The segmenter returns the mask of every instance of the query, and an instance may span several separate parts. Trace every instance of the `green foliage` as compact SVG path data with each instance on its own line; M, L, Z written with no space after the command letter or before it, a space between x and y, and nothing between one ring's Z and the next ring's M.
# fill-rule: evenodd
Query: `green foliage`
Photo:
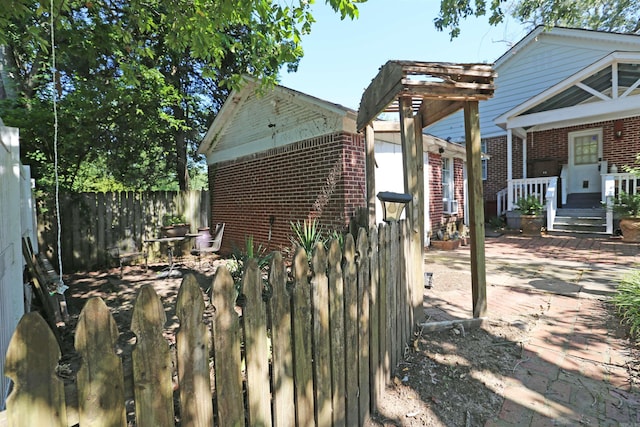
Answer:
M492 227L494 229L500 229L505 227L505 222L502 217L494 216L490 216L487 221L488 225Z
M631 217L638 218L640 217L640 193L634 194L630 194L625 192L621 192L618 197L614 199L612 209L619 217L623 218L627 218Z
M239 294L242 294L242 279L247 261L251 258L255 259L260 270L265 273L263 276L265 288L268 284L266 277L266 272L270 265L272 257L272 253L268 253L266 248L261 244L255 245L253 236L250 235L245 237L245 246L242 250L234 246L232 253L231 259L227 261L226 265L233 279Z
M294 246L299 246L305 250L308 258L311 258L313 249L314 249L317 243L325 243L325 239L318 221L316 217L312 220L305 219L301 224L299 221L289 223L294 235L289 239Z
M556 0L552 1L544 0L518 0L509 4L502 0L441 0L439 14L434 20L434 25L439 31L448 30L452 39L460 35L460 21L470 17L489 16L488 21L492 26L503 22L506 12L521 23L530 24L531 28L540 25L547 27L560 26L612 32L635 33L640 29L640 3L635 0L576 0L572 1Z
M166 227L167 226L178 225L187 224L185 216L181 215L165 214L162 219L162 225Z
M526 197L520 197L516 202L517 209L520 210L522 215L540 215L543 210L543 206L537 196L533 195L530 195Z
M640 337L640 271L635 271L624 276L617 288L616 294L613 296L612 301L622 319L622 323L629 325L631 334L637 338Z
M198 145L216 113L232 88L238 88L245 74L262 79L265 87L275 83L281 67L295 69L303 53L301 45L302 36L310 32L313 19L308 1L249 0L241 3L212 0L119 0L106 2L77 0L57 1L52 14L49 5L33 0L14 0L4 7L6 0L0 0L0 43L7 48L5 71L13 78L5 89L14 100L1 103L0 114L6 125L21 128L22 162L31 165L38 187L50 192L53 184L53 99L55 94L59 116L58 170L61 187L67 190L153 190L188 189L190 176L194 178L199 189L203 187L202 159L196 156ZM357 18L359 0L327 0L328 4L343 17ZM51 24L53 20L56 42L56 76L52 76Z

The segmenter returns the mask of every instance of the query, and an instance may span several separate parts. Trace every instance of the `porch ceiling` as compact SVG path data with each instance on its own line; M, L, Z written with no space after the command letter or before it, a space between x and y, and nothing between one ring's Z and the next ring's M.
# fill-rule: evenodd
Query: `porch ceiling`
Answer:
M362 96L357 119L357 128L360 132L383 112L399 112L399 98L410 98L413 112L422 116L422 125L425 127L463 108L465 102L485 100L492 97L495 88L493 82L496 75L491 64L460 64L391 60L381 67L379 72Z

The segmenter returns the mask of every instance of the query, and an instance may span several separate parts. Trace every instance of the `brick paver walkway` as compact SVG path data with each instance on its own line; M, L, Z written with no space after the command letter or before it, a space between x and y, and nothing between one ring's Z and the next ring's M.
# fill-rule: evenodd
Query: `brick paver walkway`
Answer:
M628 365L634 363L629 354L627 341L620 334L616 319L610 316L606 300L615 290L615 285L623 274L640 266L640 245L624 243L613 239L558 237L527 238L508 235L486 241L488 318L512 321L534 314L538 317L524 345L523 359L508 380L501 412L486 426L550 426L565 425L612 426L640 426L640 392L630 385ZM426 252L425 269L434 271L434 287L432 295L428 290L425 302L426 312L435 320L468 317L471 311L470 290L459 286L447 286L447 279L460 283L471 276L464 270L469 256L468 247L449 252Z

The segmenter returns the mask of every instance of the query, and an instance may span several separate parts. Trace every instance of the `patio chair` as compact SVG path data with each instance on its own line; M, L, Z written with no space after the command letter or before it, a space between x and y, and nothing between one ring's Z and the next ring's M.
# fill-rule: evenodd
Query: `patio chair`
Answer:
M225 223L218 223L215 228L213 234L210 234L208 239L200 237L196 238L194 246L191 250L191 255L198 257L198 268L200 268L201 260L201 256L208 254L213 254L217 253L220 249L224 231Z
M148 253L137 244L131 232L127 229L125 234L128 236L123 239L115 246L107 248L110 258L118 262L119 266L119 278L122 279L123 275L123 269L124 265L143 257L145 262L144 267L145 272L148 266Z

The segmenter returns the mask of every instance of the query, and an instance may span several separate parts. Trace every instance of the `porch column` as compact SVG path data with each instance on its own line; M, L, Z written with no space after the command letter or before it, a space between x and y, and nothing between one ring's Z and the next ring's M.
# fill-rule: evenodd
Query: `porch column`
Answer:
M510 189L513 176L513 132L511 128L507 128L507 189L508 187L507 196L507 210L512 210L514 205L513 194Z
M527 140L526 133L522 139L522 144L523 160L522 158L523 166L522 164L523 170L523 174L522 178L525 179L527 178Z
M375 179L375 133L372 125L370 123L365 129L365 172L366 176L365 180L366 188L367 215L368 219L368 226L372 227L376 225L376 202Z

